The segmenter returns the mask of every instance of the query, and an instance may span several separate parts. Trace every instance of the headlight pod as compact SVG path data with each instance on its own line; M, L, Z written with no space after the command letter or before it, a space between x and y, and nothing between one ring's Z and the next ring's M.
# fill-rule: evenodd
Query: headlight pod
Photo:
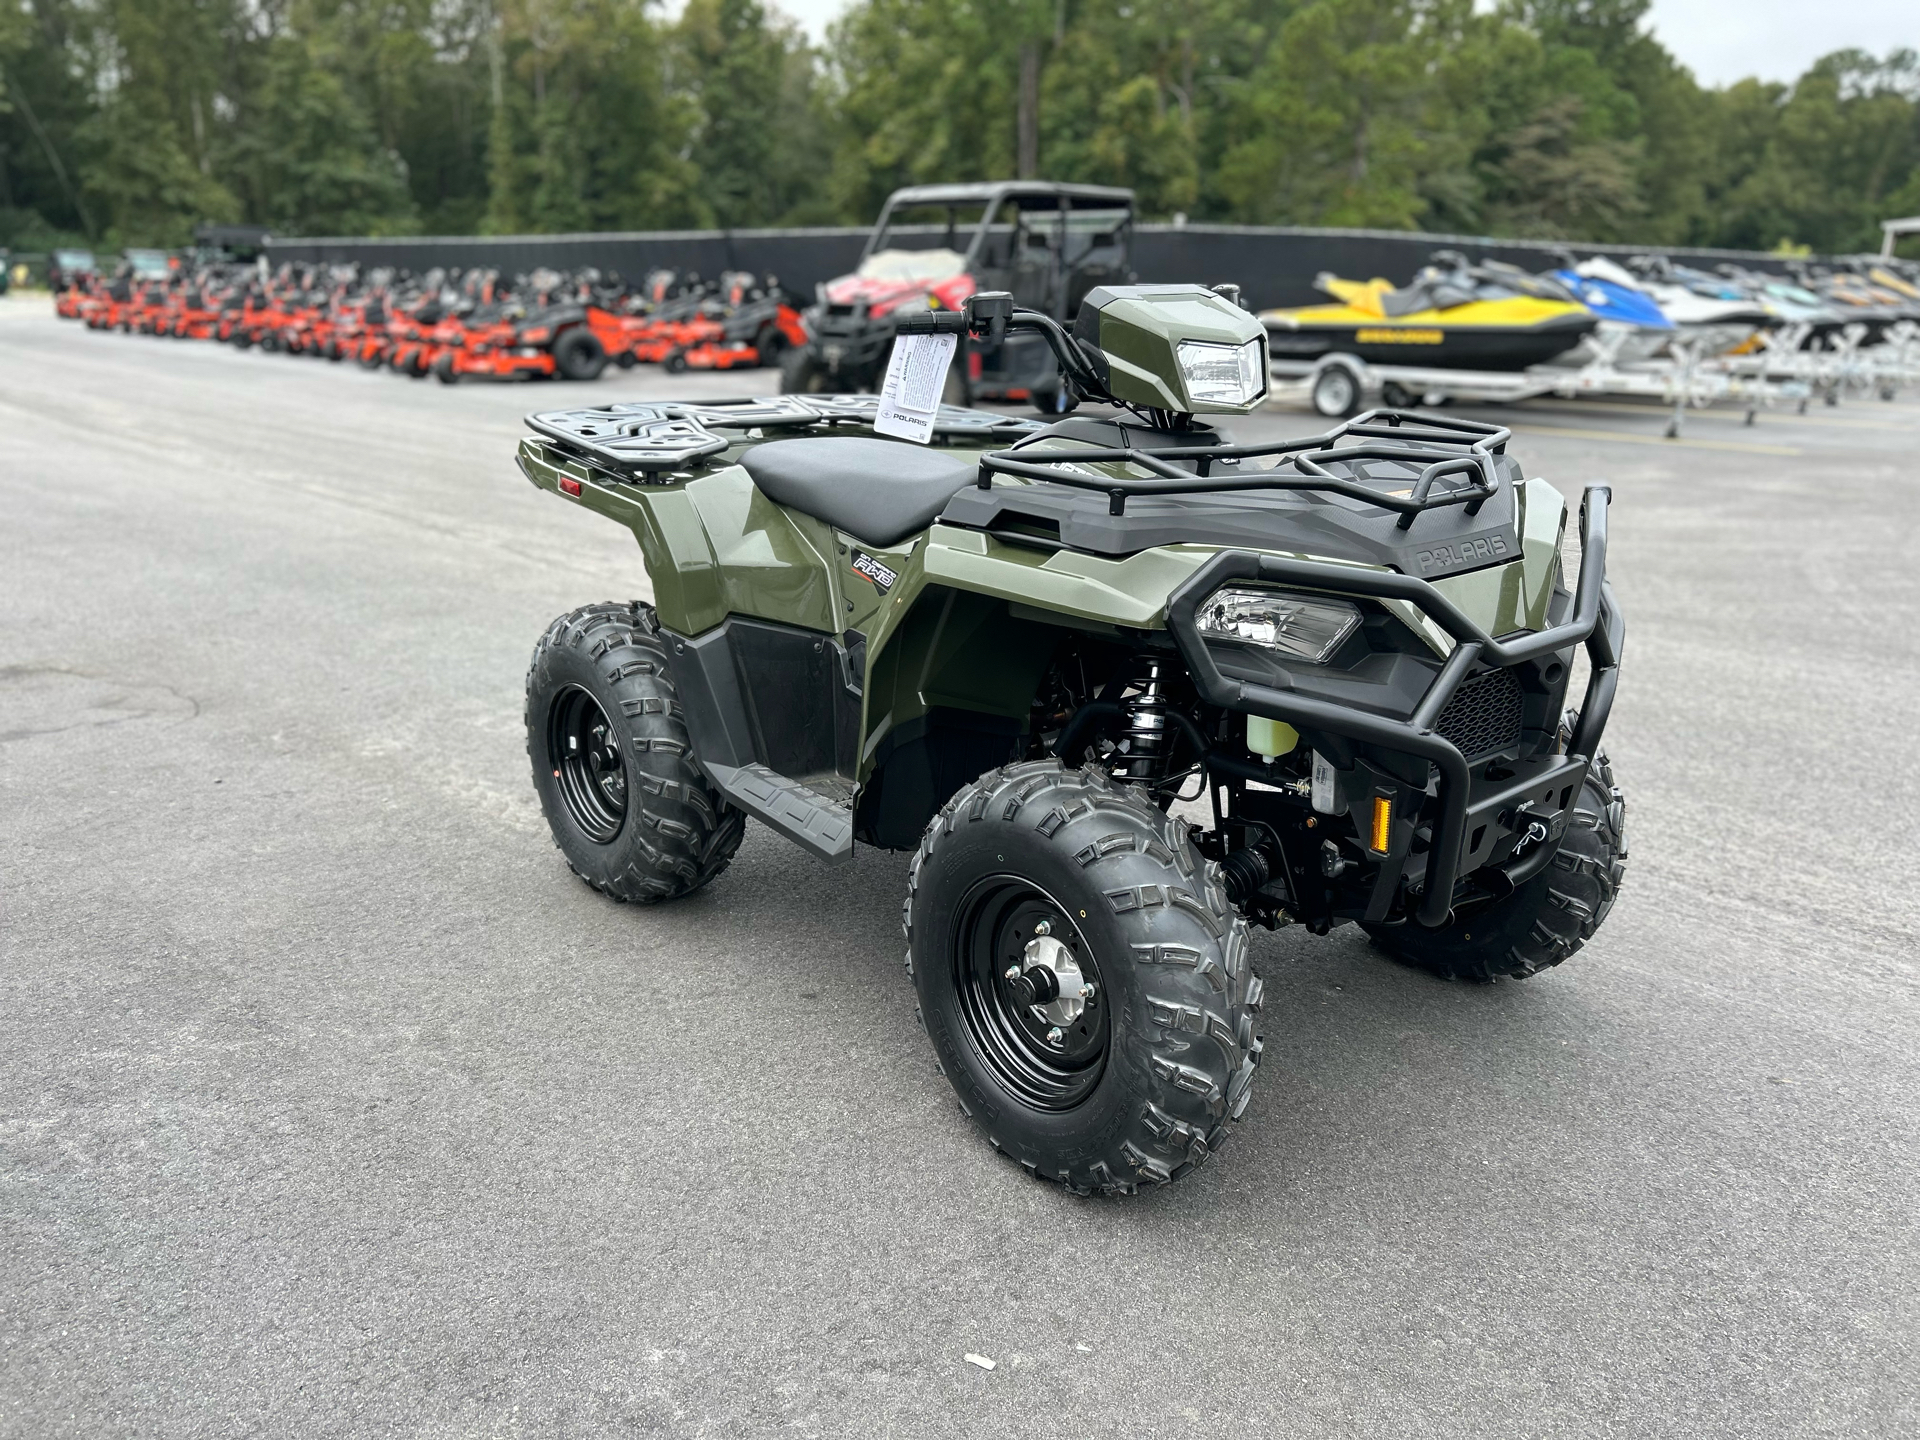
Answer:
M1266 383L1262 362L1264 351L1263 341L1258 338L1239 345L1182 340L1176 347L1176 357L1190 402L1238 406L1250 404L1264 394Z
M1324 663L1361 624L1360 611L1351 603L1272 590L1231 586L1216 591L1198 608L1197 625L1203 637L1239 641L1313 663Z

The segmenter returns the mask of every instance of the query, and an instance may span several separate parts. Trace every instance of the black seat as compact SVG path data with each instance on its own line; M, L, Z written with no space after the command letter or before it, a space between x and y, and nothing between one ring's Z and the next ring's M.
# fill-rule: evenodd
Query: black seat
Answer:
M820 520L877 547L889 547L928 527L956 492L976 478L975 460L905 442L863 437L817 437L776 441L754 446L740 461L759 489L773 501Z

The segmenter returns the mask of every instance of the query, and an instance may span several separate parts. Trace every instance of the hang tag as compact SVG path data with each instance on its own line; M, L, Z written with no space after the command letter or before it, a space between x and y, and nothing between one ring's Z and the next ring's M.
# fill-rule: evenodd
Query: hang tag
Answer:
M881 391L874 431L924 444L931 441L934 419L959 337L952 334L908 334L897 336Z

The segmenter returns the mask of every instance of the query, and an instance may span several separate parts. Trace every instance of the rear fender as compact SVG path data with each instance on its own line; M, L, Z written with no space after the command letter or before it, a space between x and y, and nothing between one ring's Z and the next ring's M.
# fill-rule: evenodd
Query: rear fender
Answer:
M718 625L731 614L760 617L817 631L836 632L844 607L827 557L833 553L832 533L824 524L781 508L762 495L742 468L730 465L694 480L658 485L634 485L617 482L541 440L523 439L517 458L524 475L538 487L629 527L640 545L661 623L680 634L695 636Z

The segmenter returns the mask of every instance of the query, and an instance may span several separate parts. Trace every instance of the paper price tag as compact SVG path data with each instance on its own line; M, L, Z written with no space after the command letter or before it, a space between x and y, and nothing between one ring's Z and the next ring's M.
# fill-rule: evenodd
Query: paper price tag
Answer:
M933 422L959 337L951 334L910 334L897 337L882 387L874 431L924 444L931 441Z

